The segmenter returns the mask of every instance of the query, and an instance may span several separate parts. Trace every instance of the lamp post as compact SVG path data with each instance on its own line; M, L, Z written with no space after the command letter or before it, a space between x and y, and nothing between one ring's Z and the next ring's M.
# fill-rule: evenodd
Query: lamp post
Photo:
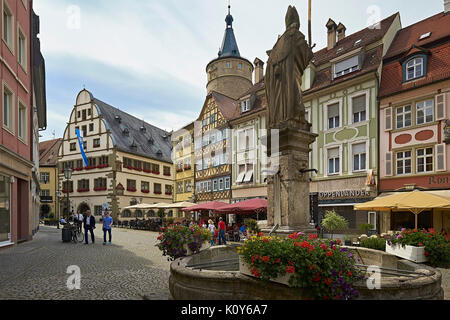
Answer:
M70 205L69 196L70 191L69 188L69 180L71 179L72 173L72 169L68 167L64 169L64 175L66 179L67 185L67 221L69 220Z

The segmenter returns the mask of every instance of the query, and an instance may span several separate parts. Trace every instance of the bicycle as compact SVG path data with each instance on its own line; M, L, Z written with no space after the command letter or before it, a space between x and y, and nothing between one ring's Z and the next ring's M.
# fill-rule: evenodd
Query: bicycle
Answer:
M77 243L82 243L84 240L84 236L82 232L78 227L77 225L71 224L69 223L68 225L71 230L71 238L72 242Z

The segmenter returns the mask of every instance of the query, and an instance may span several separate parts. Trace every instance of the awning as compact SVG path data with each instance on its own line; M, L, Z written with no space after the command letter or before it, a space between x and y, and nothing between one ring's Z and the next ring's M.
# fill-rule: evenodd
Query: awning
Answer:
M264 199L251 199L229 205L223 207L217 210L218 213L241 214L248 214L255 213L266 212L267 210L268 201Z
M209 202L192 206L188 208L183 209L181 210L187 212L192 211L214 211L220 208L228 205L227 203L215 201L211 201L213 202Z
M417 229L417 215L424 211L431 209L450 209L450 197L441 196L429 191L420 191L417 190L409 192L397 192L387 195L382 195L371 201L353 206L355 210L366 210L381 211L404 210L410 211L415 214L416 226Z

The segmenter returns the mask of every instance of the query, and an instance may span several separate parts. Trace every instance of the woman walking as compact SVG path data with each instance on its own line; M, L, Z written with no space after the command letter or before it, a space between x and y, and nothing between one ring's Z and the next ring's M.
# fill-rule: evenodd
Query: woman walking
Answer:
M209 223L208 227L211 233L211 246L214 246L215 242L215 234L216 228L213 221L211 219L207 222Z

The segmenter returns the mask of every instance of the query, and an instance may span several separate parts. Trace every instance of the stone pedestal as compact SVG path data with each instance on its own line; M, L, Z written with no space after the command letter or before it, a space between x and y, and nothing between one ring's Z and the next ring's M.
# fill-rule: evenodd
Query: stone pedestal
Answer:
M279 224L277 234L285 235L295 232L313 233L317 231L310 224L310 205L309 201L310 189L310 173L301 171L309 169L309 160L310 146L318 136L310 132L310 126L307 122L287 121L280 125L279 134L279 149L276 154L272 147L271 161L273 172L268 178L268 196L267 229L263 232L269 232L275 225Z

